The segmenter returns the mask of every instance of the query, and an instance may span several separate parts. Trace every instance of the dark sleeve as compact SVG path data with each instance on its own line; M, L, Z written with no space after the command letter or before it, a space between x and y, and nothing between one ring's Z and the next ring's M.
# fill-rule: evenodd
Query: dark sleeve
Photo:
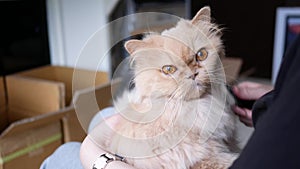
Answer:
M261 119L264 119L264 116L268 110L270 106L271 106L274 99L274 95L275 91L273 90L263 96L255 102L252 108L252 118L254 127L256 128L256 127L260 121L264 121Z
M285 56L285 63L280 67L285 71L281 71L281 74L277 80L275 87L274 99L263 116L258 117L255 130L244 149L237 160L233 164L230 168L233 169L296 169L300 168L300 89L300 36L297 41L298 41L290 51L289 56Z

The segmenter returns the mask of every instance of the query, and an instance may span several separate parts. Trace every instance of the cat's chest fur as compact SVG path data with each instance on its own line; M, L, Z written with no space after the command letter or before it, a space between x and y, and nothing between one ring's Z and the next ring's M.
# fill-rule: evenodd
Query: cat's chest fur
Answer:
M166 168L175 169L182 169L194 166L199 169L204 168L200 166L221 166L217 168L227 167L236 156L234 153L225 153L229 149L225 142L229 140L233 135L235 118L228 109L225 105L221 105L222 101L215 99L209 94L205 98L197 99L189 101L175 100L165 102L160 99L152 100L152 111L160 111L159 113L150 111L146 113L155 113L159 116L150 119L140 116L132 121L127 119L120 122L116 133L112 134L110 140L105 144L113 152L129 156L127 159L128 163L140 169ZM127 117L134 111L131 106L126 106L121 111ZM223 162L217 163L219 157ZM136 121L139 118L143 123ZM201 165L196 164L202 160ZM127 100L119 101L125 103Z

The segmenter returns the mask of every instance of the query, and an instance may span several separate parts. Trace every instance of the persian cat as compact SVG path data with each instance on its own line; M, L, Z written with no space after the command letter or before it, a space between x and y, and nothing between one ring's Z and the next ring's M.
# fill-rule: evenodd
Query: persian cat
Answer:
M139 169L205 169L224 169L229 167L238 155L235 136L235 127L236 117L229 107L235 102L226 89L224 73L220 59L224 52L220 30L217 25L211 22L210 7L202 7L192 20L181 19L177 25L158 34L151 34L140 40L128 40L124 46L130 55L131 63L134 73L134 82L135 86L131 91L127 91L113 104L122 117L113 131L101 126L102 132L97 131L97 142L106 150L126 157L127 163Z

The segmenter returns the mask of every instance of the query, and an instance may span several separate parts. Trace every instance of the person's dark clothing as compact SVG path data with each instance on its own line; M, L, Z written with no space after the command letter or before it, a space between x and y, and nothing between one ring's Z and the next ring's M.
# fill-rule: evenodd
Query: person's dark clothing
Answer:
M229 169L300 169L300 35L297 38L287 51L286 55L284 57L276 82L275 87L273 91L265 95L254 104L253 109L253 122L255 126L255 130L239 157Z

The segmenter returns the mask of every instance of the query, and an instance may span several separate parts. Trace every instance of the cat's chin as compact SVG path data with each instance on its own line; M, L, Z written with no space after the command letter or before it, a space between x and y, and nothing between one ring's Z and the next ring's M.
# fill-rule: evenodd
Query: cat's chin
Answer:
M205 96L207 92L206 92L205 88L201 87L203 86L198 85L194 87L193 90L191 90L185 94L184 100L187 101L191 100L200 99Z
M184 101L190 101L200 99L204 96L204 92L203 94L195 94L187 96L184 98Z
M198 86L196 91L194 87L194 90L188 90L190 91L183 93L185 94L177 95L168 95L166 98L169 100L180 100L187 101L199 99L203 98L208 92L203 88L198 88ZM159 97L157 98L162 98L160 97Z
M206 92L204 91L193 91L186 93L187 94L183 97L179 98L176 99L182 99L184 101L191 101L203 98L206 94Z

